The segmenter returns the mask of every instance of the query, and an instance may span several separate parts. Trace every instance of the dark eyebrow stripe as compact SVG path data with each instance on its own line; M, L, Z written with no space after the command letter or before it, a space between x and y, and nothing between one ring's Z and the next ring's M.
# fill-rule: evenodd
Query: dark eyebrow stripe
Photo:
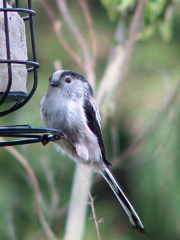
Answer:
M87 82L87 80L81 75L72 71L67 71L69 70L65 71L61 74L61 77L63 77L68 74L70 76L74 78L78 78L80 80L84 82Z

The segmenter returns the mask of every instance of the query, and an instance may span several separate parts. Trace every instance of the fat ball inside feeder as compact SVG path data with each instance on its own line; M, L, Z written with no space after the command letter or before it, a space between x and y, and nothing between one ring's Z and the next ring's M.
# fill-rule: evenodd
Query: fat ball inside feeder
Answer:
M16 11L6 11L12 8L7 2L6 4L7 10L0 12L0 60L3 60L4 63L1 62L0 67L0 99L6 91L10 80L10 77L12 80L10 90L6 99L7 102L12 102L22 100L27 97L27 92L26 85L28 73L26 68L26 64L22 61L27 61L28 57L27 56L27 47L26 43L25 24L23 19ZM0 8L4 8L3 0L0 0ZM11 76L10 76L9 72L9 68L11 68ZM5 20L7 23L5 28ZM7 18L6 16L7 13Z

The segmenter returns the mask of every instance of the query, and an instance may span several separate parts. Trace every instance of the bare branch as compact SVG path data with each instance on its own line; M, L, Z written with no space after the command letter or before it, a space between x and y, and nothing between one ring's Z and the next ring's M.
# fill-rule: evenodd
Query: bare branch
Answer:
M126 42L126 52L125 56L121 69L121 73L117 88L118 89L118 93L115 95L115 99L116 101L119 96L120 86L121 83L124 79L128 71L129 67L130 60L134 49L135 42L138 40L137 35L141 21L141 18L143 14L144 8L144 6L147 0L140 0L138 3L135 13L133 17L131 26L130 27L129 34L128 38Z
M123 19L119 20L119 21L116 29L114 38L119 44L112 47L110 52L109 54L108 63L106 67L105 72L100 83L97 96L97 102L102 114L102 117L106 119L109 114L113 111L113 106L111 105L112 101L112 97L115 93L116 95L117 88L116 90L117 83L119 80L121 74L120 70L125 57L126 52L125 49L124 44L126 36L125 33L125 26Z
M13 147L9 146L10 147L4 147L12 156L16 158L16 159L24 168L28 174L29 178L34 190L36 203L37 214L40 222L47 237L51 240L56 240L56 238L54 234L51 230L43 214L41 207L42 197L39 187L38 182L33 170L26 159ZM5 140L1 137L0 136L0 141L4 141Z
M89 50L87 46L86 42L81 33L75 22L72 18L70 14L68 9L67 2L64 0L56 0L63 17L65 21L68 25L70 29L80 46L83 52L83 55L85 63L85 71L89 81L93 86L94 84L94 75L93 66L90 55Z
M79 66L84 72L86 69L86 68L78 54L75 53L72 49L72 48L67 42L64 38L62 33L61 30L62 24L61 22L57 20L58 21L54 22L53 27L54 31L56 34L56 35L63 46L64 48L67 52L74 60Z
M67 52L74 60L83 71L85 71L85 66L82 61L80 57L74 52L72 48L67 42L64 38L62 33L61 30L62 26L62 22L55 19L55 13L49 4L44 0L37 0L41 3L45 10L47 14L47 15L52 23L53 27L53 29L56 35L63 47Z
M140 0L137 5L137 7L134 15L132 21L129 32L128 40L127 38L125 49L126 47L126 52L123 63L121 67L121 74L118 82L117 89L118 89L117 94L114 95L114 101L116 102L119 96L120 90L120 85L125 78L125 77L127 74L129 68L130 60L132 56L134 48L134 46L138 38L137 39L137 34L140 26L141 20L143 14L144 8L144 6L147 0Z
M106 70L102 80L100 84L98 95L98 104L100 105L102 114L105 119L111 114L114 113L115 105L118 101L116 100L119 98L121 89L120 86L124 80L129 68L130 58L131 58L135 43L137 39L137 32L138 32L144 8L144 3L145 5L146 0L140 0L138 3L137 8L131 23L128 39L125 41L125 45L123 44L122 37L125 38L124 28L123 23L123 19L121 19L118 25L116 32L115 39L120 43L112 49L111 53L111 57L106 68Z
M62 65L60 60L56 60L54 63L54 68L56 71L59 70L63 69Z
M54 177L53 173L48 165L48 160L43 158L42 165L44 168L45 174L46 172L46 177L50 192L51 200L50 216L51 220L55 218L56 212L58 211L59 201L59 193L57 191L54 181Z
M91 15L86 1L84 0L80 0L80 3L83 10L83 12L85 16L85 17L89 30L92 44L93 58L92 63L93 61L93 63L94 68L96 64L97 52L97 43L95 35L95 30L93 25L93 21Z
M177 86L171 96L170 96L168 101L166 101L166 103L162 109L158 114L154 120L151 124L132 145L121 154L122 155L114 159L113 164L113 166L117 166L119 164L128 157L132 155L145 140L149 135L156 127L162 119L164 115L171 106L172 104L178 96L179 94L180 85L180 81L179 81Z
M55 14L55 13L48 3L44 0L38 0L42 5L44 8L51 22L54 23L56 21Z
M85 226L85 219L87 207L88 195L86 189L86 188L90 189L91 188L92 178L92 169L87 167L82 164L78 163L76 168L73 181L73 185L72 189L71 198L68 210L68 214L65 232L64 240L80 240L84 239L83 234L84 234Z
M96 214L95 211L94 203L95 197L93 198L89 190L88 189L88 193L90 198L90 202L89 203L91 207L92 213L92 218L94 221L95 225L98 238L98 240L102 239L100 237L99 227L99 223L103 222L103 219L97 220Z

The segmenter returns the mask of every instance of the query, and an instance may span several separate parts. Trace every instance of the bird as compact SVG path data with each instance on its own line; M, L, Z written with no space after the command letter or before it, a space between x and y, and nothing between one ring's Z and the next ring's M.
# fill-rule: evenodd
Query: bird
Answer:
M75 72L68 70L58 70L53 73L49 79L49 87L41 101L40 106L40 113L42 121L45 127L62 130L66 137L66 138L55 141L56 149L62 153L67 155L76 162L89 166L98 173L100 173L114 193L129 219L132 228L137 230L139 233L147 235L146 231L138 215L115 178L111 170L111 163L107 160L105 148L102 135L101 124L101 120L98 108L95 101L93 89L88 81L81 75Z

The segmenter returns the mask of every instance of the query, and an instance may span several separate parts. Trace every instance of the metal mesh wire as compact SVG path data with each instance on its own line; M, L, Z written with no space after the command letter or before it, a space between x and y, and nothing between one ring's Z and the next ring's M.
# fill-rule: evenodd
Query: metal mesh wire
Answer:
M37 63L36 50L35 40L34 27L34 20L35 12L32 8L32 2L31 0L23 1L24 5L26 1L27 8L21 7L20 0L16 0L11 9L7 5L7 4L6 0L3 0L3 8L0 8L0 12L4 12L4 20L5 38L6 42L7 58L5 59L0 59L0 64L2 64L6 63L8 67L8 76L7 87L5 92L1 93L0 98L0 106L4 105L2 111L0 108L0 117L4 116L14 111L15 111L23 106L30 100L34 93L36 89L38 81L37 68L38 70L39 64ZM20 60L15 60L11 59L10 45L10 41L8 21L8 12L17 12L23 19L26 23L26 30L29 29L30 34L28 35L29 37L31 47L28 50L29 55L33 57L32 58L31 60L24 61ZM31 78L33 82L30 85L32 86L31 89L27 95L16 98L16 96L11 96L12 94L10 90L12 83L12 64L22 64L26 66L27 72L32 74ZM4 110L5 104L9 96L13 97L14 102L11 106Z

